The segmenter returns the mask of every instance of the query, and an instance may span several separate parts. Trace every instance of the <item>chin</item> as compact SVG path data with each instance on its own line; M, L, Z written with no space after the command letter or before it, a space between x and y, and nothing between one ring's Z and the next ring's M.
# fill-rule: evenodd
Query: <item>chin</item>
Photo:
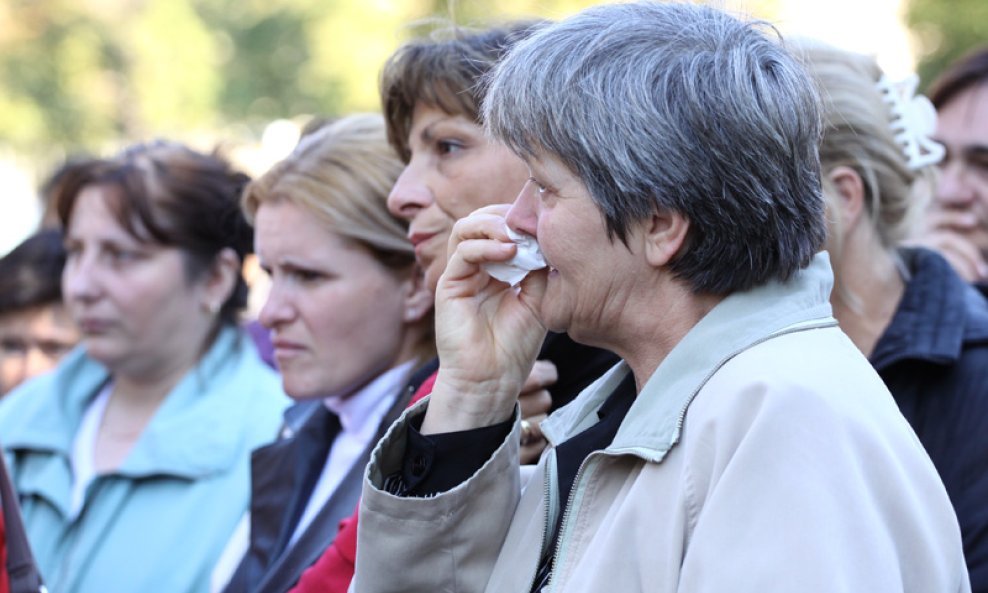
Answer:
M120 350L104 343L100 343L91 339L87 339L84 344L84 348L87 356L93 360L111 369L117 367L122 358Z
M285 393L294 400L305 400L320 399L326 395L327 391L320 388L319 381L315 380L311 377L302 376L298 373L294 373L282 371L282 386Z

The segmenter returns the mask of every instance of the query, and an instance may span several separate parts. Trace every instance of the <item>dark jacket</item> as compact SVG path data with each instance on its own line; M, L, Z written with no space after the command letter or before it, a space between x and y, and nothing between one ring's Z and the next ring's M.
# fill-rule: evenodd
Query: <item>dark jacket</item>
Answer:
M331 415L321 400L296 404L285 413L285 426L278 441L255 450L252 455L251 477L252 481L250 541L248 550L223 593L283 593L295 584L304 570L315 562L336 536L340 521L353 513L359 498L363 471L373 446L404 409L418 384L435 370L435 364L431 363L415 373L407 387L400 393L379 425L377 434L309 525L291 548L286 548L322 470L331 445L339 430L339 425L330 419Z
M556 383L548 387L552 400L551 412L569 403L585 388L620 361L615 354L608 351L576 343L567 334L551 332L546 336L537 359L551 361L557 369L558 379Z
M45 590L31 551L20 515L18 500L13 490L4 458L0 454L0 508L2 508L4 529L3 534L7 551L5 568L9 578L10 593L37 593Z
M909 249L900 251L911 275L899 306L889 326L876 345L870 360L883 379L929 454L945 485L959 519L973 593L988 593L988 300L973 287L965 283L939 254L923 249Z

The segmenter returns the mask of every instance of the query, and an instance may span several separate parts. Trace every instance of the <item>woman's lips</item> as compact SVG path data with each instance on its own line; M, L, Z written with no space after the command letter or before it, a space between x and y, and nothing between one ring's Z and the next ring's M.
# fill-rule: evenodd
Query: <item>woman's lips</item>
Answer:
M89 317L79 319L77 323L80 330L84 335L98 335L106 332L111 325L111 321L106 319L100 318Z
M416 257L420 263L427 262L429 259L427 252L434 241L431 241L440 234L433 232L413 232L408 235L409 240L413 246Z
M421 244L427 241L436 235L438 233L430 232L413 232L409 234L408 238L412 245L417 248Z
M272 341L272 346L274 350L274 354L276 358L289 358L303 352L305 349L303 345L287 340L276 339Z

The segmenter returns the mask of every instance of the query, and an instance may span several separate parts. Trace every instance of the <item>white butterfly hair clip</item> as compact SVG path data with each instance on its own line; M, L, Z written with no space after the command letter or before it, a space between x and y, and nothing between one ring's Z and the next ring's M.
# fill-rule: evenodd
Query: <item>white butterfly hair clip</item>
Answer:
M909 167L914 170L938 163L944 156L945 148L930 137L935 132L937 120L936 110L928 98L922 95L915 95L919 80L917 75L913 74L899 82L892 82L884 74L877 84L885 103L889 105L891 113L891 128L895 139L902 149Z

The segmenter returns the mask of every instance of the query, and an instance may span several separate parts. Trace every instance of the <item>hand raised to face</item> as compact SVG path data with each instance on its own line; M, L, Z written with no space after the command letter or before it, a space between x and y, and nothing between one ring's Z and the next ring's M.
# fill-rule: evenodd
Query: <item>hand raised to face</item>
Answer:
M495 424L508 418L530 372L546 331L537 314L545 287L545 271L533 272L515 289L490 277L482 268L483 263L506 261L514 255L516 247L507 234L504 223L507 205L484 207L454 225L449 244L450 259L436 289L436 336L440 367L430 406L422 427L424 434L469 429Z

